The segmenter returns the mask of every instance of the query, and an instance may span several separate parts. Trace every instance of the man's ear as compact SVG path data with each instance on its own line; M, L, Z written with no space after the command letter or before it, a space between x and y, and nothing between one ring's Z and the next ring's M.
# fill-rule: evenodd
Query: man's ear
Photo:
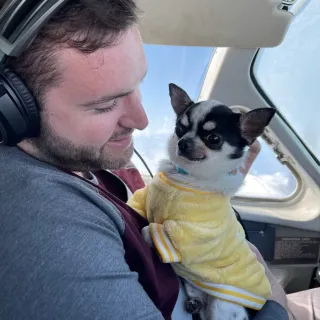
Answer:
M250 145L263 133L265 129L269 124L276 112L275 108L259 108L246 113L241 116L239 121L240 125L241 135L248 143Z
M169 87L169 92L171 99L171 104L176 114L179 115L183 113L188 107L189 105L193 103L193 102L188 95L183 89L176 85L170 82Z

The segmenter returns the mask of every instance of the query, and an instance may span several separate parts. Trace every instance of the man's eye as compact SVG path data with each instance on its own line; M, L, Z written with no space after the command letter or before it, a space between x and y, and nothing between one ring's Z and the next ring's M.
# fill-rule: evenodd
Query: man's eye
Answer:
M93 109L98 113L105 113L110 112L115 109L116 105L117 107L118 100L114 100L114 102L112 103L113 104L105 108Z

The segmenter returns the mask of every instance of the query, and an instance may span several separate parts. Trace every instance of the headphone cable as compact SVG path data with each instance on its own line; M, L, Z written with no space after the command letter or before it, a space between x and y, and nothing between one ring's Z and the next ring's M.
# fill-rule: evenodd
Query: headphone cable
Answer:
M145 161L138 151L135 149L134 150L135 154L136 154L144 165L148 172L151 177L152 179L153 177L153 175L150 169Z

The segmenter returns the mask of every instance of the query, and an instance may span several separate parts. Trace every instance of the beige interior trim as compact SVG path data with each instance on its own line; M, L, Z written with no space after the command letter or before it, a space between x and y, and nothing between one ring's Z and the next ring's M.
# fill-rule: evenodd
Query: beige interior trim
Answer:
M144 13L141 18L140 27L141 32L144 43L149 44L156 44L190 46L225 47L249 48L268 47L278 46L282 41L293 17L291 13L277 8L281 5L281 0L196 0L138 0L137 3Z

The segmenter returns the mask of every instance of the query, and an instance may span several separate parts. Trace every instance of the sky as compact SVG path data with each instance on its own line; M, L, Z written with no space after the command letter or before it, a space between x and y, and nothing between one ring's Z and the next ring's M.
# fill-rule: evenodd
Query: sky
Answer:
M316 116L320 115L319 111L320 91L319 81L320 79L320 0L309 0L307 4L303 9L296 17L289 30L284 41L280 46L275 48L262 50L261 55L257 62L256 71L257 79L262 87L286 119L318 159L320 159L320 135L317 134L319 126Z
M254 68L255 75L259 83L272 101L313 152L320 158L320 134L316 134L318 125L317 116L320 112L317 106L320 96L319 80L320 76L320 0L311 0L305 8L297 16L291 25L284 41L280 46L261 50ZM170 102L168 85L172 82L183 88L193 100L197 100L214 48L149 45L144 45L149 67L148 74L141 86L142 100L149 119L149 127L143 131L139 131L134 134L135 146L154 174L157 170L159 160L167 157L166 149L168 137L173 133L175 117ZM262 141L262 151L253 166L239 195L254 197L277 198L284 198L289 196L296 190L296 179L287 167L280 163L271 149ZM138 157L134 157L134 164L144 173L148 173Z

